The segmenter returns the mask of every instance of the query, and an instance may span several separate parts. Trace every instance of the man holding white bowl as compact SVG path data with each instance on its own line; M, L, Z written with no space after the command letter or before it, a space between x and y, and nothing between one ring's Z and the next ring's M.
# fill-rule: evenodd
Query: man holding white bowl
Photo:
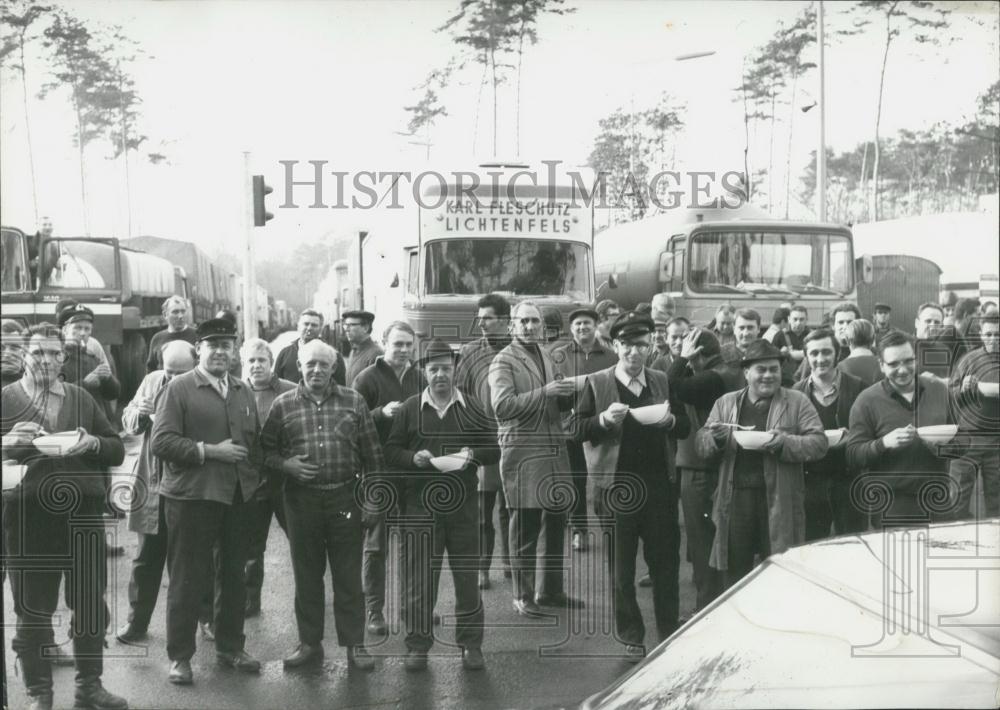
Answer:
M619 362L613 366L590 375L570 424L574 439L582 443L588 470L595 482L594 509L603 526L613 525L613 542L605 547L613 585L616 638L624 644L626 661L639 662L645 655L643 618L636 600L635 568L640 538L652 583L654 612L659 641L668 638L678 627L679 595L680 534L678 509L679 489L675 465L675 439L688 436L690 423L682 403L671 400L668 379L665 373L644 366L651 348L655 325L650 316L632 310L617 317L609 331Z
M781 368L784 356L773 344L758 339L747 347L741 362L747 385L739 391L727 393L717 400L705 424L697 434L696 446L700 456L719 465L719 479L712 516L717 529L709 564L723 573L725 588L730 587L754 568L756 555L761 560L805 541L805 499L804 464L822 459L828 448L828 441L816 410L805 393L781 387Z

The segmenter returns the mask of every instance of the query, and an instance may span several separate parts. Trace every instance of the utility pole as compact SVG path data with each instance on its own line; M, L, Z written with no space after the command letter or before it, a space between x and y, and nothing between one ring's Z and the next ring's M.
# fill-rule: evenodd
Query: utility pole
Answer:
M818 11L817 15L818 27L817 36L819 53L818 58L819 92L818 104L819 114L819 134L817 150L816 173L816 183L817 217L820 222L827 222L826 195L827 182L826 165L825 142L825 40L824 13L824 3L820 0L818 4Z
M245 240L243 270L242 319L244 340L254 337L258 337L256 315L256 286L253 243L254 215L253 183L250 171L250 151L243 151L243 192L244 198L243 215Z

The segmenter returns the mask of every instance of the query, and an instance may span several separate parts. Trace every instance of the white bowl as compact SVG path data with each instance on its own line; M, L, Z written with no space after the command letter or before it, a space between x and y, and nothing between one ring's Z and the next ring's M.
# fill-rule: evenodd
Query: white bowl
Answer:
M2 465L2 490L11 490L20 484L27 470L28 466L18 464L14 461L4 461Z
M647 425L652 425L661 423L666 419L669 413L669 406L666 404L653 405L629 409L629 414L635 418L640 424Z
M470 457L468 453L462 452L435 457L430 459L431 464L440 471L445 472L449 472L459 470L468 465Z
M758 450L773 439L773 434L768 432L750 431L737 431L733 431L734 438L741 447L748 450Z
M58 457L64 456L67 451L81 441L82 435L80 431L68 431L36 437L32 442L36 449L46 455Z
M844 429L835 429L833 430L827 430L824 432L827 438L828 444L831 447L836 446L840 442L844 435Z
M951 441L958 431L958 425L948 424L946 425L940 425L926 426L917 428L917 434L924 442L932 444L945 444Z
M978 382L978 388L981 394L988 397L1000 397L1000 383L994 383Z

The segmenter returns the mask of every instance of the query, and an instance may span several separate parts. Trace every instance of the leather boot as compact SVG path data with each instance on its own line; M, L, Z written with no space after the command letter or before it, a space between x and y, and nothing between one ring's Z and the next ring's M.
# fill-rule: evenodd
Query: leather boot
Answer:
M98 676L90 676L81 679L78 674L76 685L75 698L75 707L93 710L127 710L128 702L123 698L113 694L104 689Z
M52 708L53 696L52 667L50 662L40 656L40 649L36 648L32 651L27 651L17 656L17 662L20 667L29 700L30 707L43 710Z

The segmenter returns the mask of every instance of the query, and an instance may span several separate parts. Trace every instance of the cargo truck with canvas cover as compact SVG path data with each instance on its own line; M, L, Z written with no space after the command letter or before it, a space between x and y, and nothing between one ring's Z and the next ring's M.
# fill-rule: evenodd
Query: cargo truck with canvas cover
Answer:
M595 256L599 298L612 298L624 308L631 308L661 292L670 294L676 305L676 315L683 315L695 323L711 322L719 306L727 303L756 309L767 322L775 308L790 300L808 308L810 323L815 324L840 301L857 301L857 292L851 230L841 225L777 220L748 205L736 207L682 208L631 223L611 227L595 236Z

